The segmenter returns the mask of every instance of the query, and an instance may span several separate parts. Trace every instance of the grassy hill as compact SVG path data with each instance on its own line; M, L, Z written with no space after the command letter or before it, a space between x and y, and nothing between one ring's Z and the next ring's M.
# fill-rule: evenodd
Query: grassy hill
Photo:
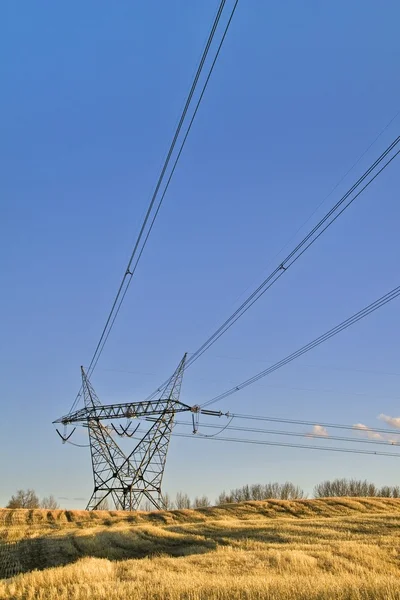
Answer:
M0 514L0 599L81 600L117 599L121 598L166 600L241 599L372 599L384 600L400 599L400 499L372 498L331 498L314 500L248 502L194 510L127 513L112 511L87 512L83 511L13 510L1 509Z

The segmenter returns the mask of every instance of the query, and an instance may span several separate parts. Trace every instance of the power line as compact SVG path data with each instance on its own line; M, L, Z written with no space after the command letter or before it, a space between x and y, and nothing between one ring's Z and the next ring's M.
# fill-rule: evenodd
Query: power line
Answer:
M369 427L365 429L359 426L299 420L260 416L235 414L229 413L230 420L223 428L219 425L209 424L201 424L200 427L218 429L217 433L212 435L206 435L196 432L196 435L205 439L216 438L227 441L244 441L247 443L264 442L261 440L242 440L242 438L231 438L227 439L219 437L221 433L226 430L241 432L294 437L324 439L327 441L345 441L351 443L380 445L387 446L397 446L400 442L388 440L368 439L359 439L346 436L329 435L327 436L311 432L300 432L236 426L230 424L233 419L249 419L259 421L265 421L295 425L317 426L335 429L341 429L350 430L355 433L372 434L382 433L386 435L391 435L400 436L400 431L378 428ZM174 426L193 426L192 422L186 421L175 420ZM86 445L78 444L66 439L67 443L80 447L89 447ZM310 446L301 445L299 446L290 444L290 447L296 447L309 448ZM193 434L190 435L174 433L174 435L180 435L184 437L192 437ZM282 445L279 443L274 443L272 442L267 445ZM133 437L136 441L141 438ZM367 453L377 454L371 451ZM326 449L324 446L320 449Z
M225 322L192 356L188 362L188 366L194 362L212 345L275 283L302 255L333 223L376 178L392 161L400 152L399 149L384 165L361 189L322 229L317 235L313 236L325 223L368 176L384 159L389 153L400 141L400 135L352 187L321 220L296 247L264 281L242 304Z
M222 393L201 405L203 407L208 406L227 397L261 379L287 364L346 329L369 314L380 308L400 295L400 285L380 298L331 329L291 354L264 370L234 387Z
M299 420L266 416L262 416L242 414L234 413L232 416L240 419L262 421L309 426L313 426L317 425L328 428L349 430L362 432L366 431L360 427L353 425L329 423L318 421ZM388 429L372 427L368 427L368 431L376 433L383 433L393 435L400 435L400 431Z
M354 438L346 436L326 435L309 432L299 432L279 430L235 426L228 423L225 427L221 428L221 426L213 424L201 424L201 427L216 429L221 431L228 430L240 432L263 434L285 436L307 438L315 438L338 441L344 441L353 443L382 445L393 446L398 444L389 440L367 439ZM352 427L353 432L365 433L367 434L371 432L376 433L369 429L365 430L360 428ZM179 425L192 426L192 423L188 421L178 421L174 424ZM216 437L219 435L207 436L196 432L196 435L203 437ZM396 435L400 435L400 432L396 432ZM232 419L236 417L231 416Z
M92 373L99 359L121 307L130 284L130 282L135 272L152 229L158 214L179 160L199 107L208 84L213 70L221 49L227 33L239 0L236 0L216 53L214 60L212 64L195 108L185 135L165 187L152 220L145 239L129 278L126 286L112 320L108 331L104 339L95 361L91 369L90 374Z
M211 65L193 114L162 195L133 268L132 267L135 258L148 221L150 217L159 191L165 175L194 94L220 20L226 1L221 0L218 11L215 18L194 79L166 158L137 238L127 266L98 343L88 367L88 377L92 374L105 345L120 309L150 234L176 167L206 89L237 6L239 0L235 2L213 61ZM70 410L71 413L78 402L82 391L81 387Z
M400 372L383 371L372 369L362 369L351 367L336 366L330 365L307 364L303 363L301 367L311 368L321 370L329 370L342 371L380 375L386 375L400 377ZM238 356L216 355L212 355L212 358L256 363L265 363L269 362L269 359L264 357L262 359L260 356L253 358L250 356ZM318 390L314 389L313 391L328 391L326 390ZM129 371L120 371L123 372L129 373ZM155 373L151 373L151 375L155 375ZM344 392L336 392L339 393L346 393Z
M400 136L398 136L353 185L312 229L303 239L270 274L247 298L234 312L188 359L185 369L190 366L224 334L240 317L244 315L255 302L298 260L337 219L365 190L389 165L399 154L400 150L395 153L385 162L381 168L372 175L375 170L400 142ZM160 391L161 386L146 399L151 399ZM367 181L356 194L352 195L366 179Z
M359 450L348 448L342 448L331 446L324 446L299 444L280 442L275 442L260 440L255 440L238 438L224 437L205 438L196 436L192 434L188 434L172 433L171 436L195 439L210 439L214 441L228 442L261 445L283 447L302 449L327 451L348 453L349 454L361 454L365 455L388 456L400 458L400 453L396 453L368 450Z
M98 351L115 308L122 290L125 280L131 276L130 269L138 248L157 196L165 174L188 110L194 93L206 59L223 10L224 6L226 0L221 0L221 2L210 33L191 87L182 113L167 155L152 196L143 222L136 241L114 302L91 362L88 368L88 375L90 375L94 359Z
M272 442L260 440L237 438L230 438L220 437L220 433L226 430L242 432L305 438L314 438L325 439L328 441L345 441L350 443L371 444L387 446L397 446L398 442L380 440L351 438L346 436L332 436L326 437L313 433L305 433L289 431L271 430L257 428L232 426L228 423L226 426L221 428L219 425L206 424L202 424L201 427L211 428L220 430L215 435L204 435L197 432L196 436L205 439L218 439L222 441L262 444L267 445L311 449L331 450L345 452L352 452L360 454L372 454L388 456L398 456L397 454L378 451L365 451L355 450L350 448L346 449L332 447L303 445L288 443ZM350 429L355 432L366 433L382 432L388 434L400 436L400 432L388 430L369 428L366 430L352 426L329 424L325 424L313 422L289 420L266 417L257 417L238 415L231 415L231 420L237 417L288 423L320 425L335 428ZM192 422L180 421L175 421L175 425L192 426ZM173 433L174 436L192 438L194 434ZM66 443L79 447L88 447L88 445L77 444L66 439ZM132 439L137 440L141 439L133 435Z
M322 205L329 199L334 192L350 173L360 162L367 153L389 127L393 123L400 113L399 109L385 126L346 172L334 186L330 191L318 204L306 220L302 223L291 237L280 249L269 262L268 265L283 252L296 237L297 235L317 212ZM240 294L239 298L250 289L250 285Z

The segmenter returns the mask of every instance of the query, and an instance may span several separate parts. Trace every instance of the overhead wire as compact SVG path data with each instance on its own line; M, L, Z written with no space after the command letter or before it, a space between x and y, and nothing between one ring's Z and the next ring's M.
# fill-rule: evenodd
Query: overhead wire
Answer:
M334 429L339 429L366 432L363 428L359 427L360 424L355 425L341 424L327 422L304 420L293 419L268 416L252 415L236 413L228 413L239 419L261 421L307 426L314 426L318 425L324 427ZM400 435L400 431L386 428L368 427L368 431L375 433L382 433L392 435Z
M357 454L383 456L400 457L400 453L394 453L379 451L360 450L349 448L343 448L328 446L311 445L286 443L282 442L273 442L261 440L256 440L237 438L232 438L209 436L194 436L193 434L171 433L171 436L176 437L204 439L210 439L220 441L261 445L293 448L300 449L317 450L339 452ZM89 447L89 445L81 445L67 440L67 443L80 448ZM134 440L140 441L141 438L137 437L133 437Z
M69 440L66 440L65 443L67 443L76 447L85 448L91 447L90 446L90 444L78 444L73 442Z
M361 310L326 332L274 364L253 376L217 396L202 404L201 407L206 407L225 398L250 385L296 359L297 358L336 335L396 298L400 295L400 285L380 298L376 300Z
M163 192L149 228L145 239L135 264L132 270L129 281L123 293L114 315L109 329L104 339L101 347L92 368L91 373L96 366L105 344L108 338L114 323L117 317L126 294L131 280L135 272L152 229L158 214L179 160L196 115L204 94L224 41L239 0L236 1L225 29L214 59L195 108L185 135Z
M375 144L400 114L400 109L395 114L383 128L368 146L339 180L330 191L318 204L312 212L303 223L299 226L295 232L290 238L271 259L268 264L269 264L282 253L297 236L297 235L311 219L316 214L319 209L332 195L340 185L359 163L368 152ZM249 286L240 294L239 298L249 290L251 286Z
M221 2L204 50L183 110L165 160L155 188L148 207L147 211L137 238L121 283L101 336L95 351L94 356L96 355L106 331L123 286L125 279L131 275L130 270L133 261L152 210L163 179L167 169L179 135L181 130L194 93L217 27L219 21L223 10L224 6L226 0L221 0ZM90 374L94 358L88 366L88 374Z
M210 438L218 436L224 431L228 429L237 429L234 427L230 427L230 423L234 420L234 416L232 416L225 426L221 428L220 426L216 425L211 425L206 424L206 425L202 424L201 427L208 427L217 428L220 430L215 433L211 435L205 435L201 433L198 431L194 431L195 435L200 435L201 437ZM181 424L187 424L186 422L176 421L174 422L178 425Z
M222 428L218 425L208 423L199 425L199 430L195 435L207 438L219 436L224 430L241 432L263 434L284 436L295 437L324 439L325 440L343 441L360 444L371 444L393 446L400 444L400 439L395 443L394 441L381 439L364 439L346 436L328 435L320 434L312 432L302 432L246 427L236 426L230 424L236 415L232 415L229 422ZM206 428L219 429L219 431L212 435L205 435L200 433L200 428ZM353 426L352 431L355 433L367 434L371 433L378 435L370 429L364 430ZM192 424L188 421L184 421L176 420L175 425L189 426ZM395 435L399 436L400 432L396 432Z
M400 143L400 136L398 136L373 163L364 173L297 245L286 257L242 303L224 322L188 359L185 366L185 370L189 367L225 333L238 319L242 317L257 300L262 297L265 293L319 238L392 162L399 155L400 150L396 151L383 165L379 170L372 175L375 170L395 148ZM162 385L147 398L147 401L155 397L162 387ZM371 174L372 176L356 194L352 195ZM348 200L346 204L342 206Z
M171 436L178 437L196 439L210 439L214 441L228 442L261 445L292 448L324 451L341 452L351 454L376 455L377 456L388 456L400 458L400 453L394 453L381 451L367 450L360 450L349 448L344 448L329 446L310 445L268 441L264 440L256 440L239 438L221 437L203 438L192 434L172 433Z
M336 429L352 431L353 433L368 434L381 434L393 436L400 436L400 430L394 429L366 426L359 423L351 425L347 424L321 421L298 419L260 415L255 415L229 412L225 414L221 413L221 416L226 416L229 420L227 424L228 429L233 419L283 424L288 425L305 426L310 427L319 426L328 429ZM182 421L175 419L173 426L180 425L192 425L191 421ZM206 427L219 428L219 425L201 423L201 427ZM146 417L145 420L152 422L158 420L154 417ZM245 428L250 431L256 431L255 427ZM257 430L268 433L270 430ZM221 429L221 431L227 427L226 426Z
M139 262L160 209L167 190L187 139L190 130L214 68L237 6L239 0L236 0L232 9L221 40L205 81L187 130L182 142L172 170L156 210L132 271L131 268L149 219L166 172L177 141L183 125L195 91L223 12L226 0L221 0L212 27L183 110L166 158L150 202L127 266L98 343L89 365L87 373L89 377L95 368L108 338ZM69 412L73 411L81 397L82 387L80 389Z
M330 434L327 436L312 432L302 432L266 429L251 427L231 426L233 419L248 419L260 421L266 421L296 425L317 426L333 429L345 429L350 430L354 433L366 434L367 435L381 433L390 436L400 436L400 431L371 427L363 428L358 425L353 426L341 424L320 422L251 415L245 415L233 413L228 413L229 420L226 425L222 428L218 425L208 423L206 424L202 423L199 427L218 429L217 433L210 435L206 435L197 431L195 435L206 439L217 438L223 441L233 441L251 443L263 443L267 445L272 445L318 449L316 446L290 444L251 439L235 438L221 438L220 434L226 430L249 433L297 437L330 441L343 441L351 443L380 445L387 446L397 446L400 442L391 440L387 438L386 440L353 438L346 436L339 436ZM173 425L174 433L171 435L185 437L193 437L193 435L180 434L175 431L176 426L191 426L192 422L175 420ZM74 443L68 439L64 442L79 447L89 447L89 445ZM127 437L137 440L142 439L134 435L135 431ZM355 451L357 453L368 453L377 454L373 451L363 452ZM353 449L338 449L335 451L350 451ZM320 449L330 449L335 450L333 447L320 447ZM388 454L394 457L395 454Z
M265 280L235 312L192 356L188 362L188 366L194 362L212 345L272 286L304 253L336 220L354 201L399 154L400 150L395 153L384 165L338 213L333 218L314 238L312 237L343 203L347 198L400 141L400 135L358 181L311 231ZM271 282L273 275L277 277ZM311 240L306 246L305 244L311 239Z
M256 300L260 298L263 294L322 234L374 180L394 159L400 152L396 152L384 165L362 188L330 222L313 239L312 237L318 230L334 213L341 205L357 188L365 179L399 142L399 136L345 195L296 247L275 270L239 308L192 356L188 361L187 367L196 360L248 310ZM93 371L95 367L106 342L126 294L128 288L144 249L179 159L189 132L210 77L238 2L237 0L234 7L209 73L172 170L145 238L144 242L132 271L130 270L142 236L171 156L169 154L164 165L164 170L160 176L157 186L129 262L107 322L88 369L88 373ZM355 450L341 448L270 442L266 441L216 437L226 429L282 435L324 437L313 434L305 434L272 430L262 430L255 428L240 428L229 425L234 417L232 416L231 421L216 434L212 436L201 435L198 437L218 439L222 441L228 441L300 448L313 449L391 456L399 456L396 454L381 452ZM303 353L318 345L393 299L400 294L400 287L393 290L352 317L331 330L316 340L301 349ZM221 395L201 405L207 406L248 385L269 374L269 368ZM388 442L373 440L361 440L331 435L329 439L363 443L376 443L388 445L393 445ZM274 418L243 416L241 418L256 418L268 420ZM174 147L183 121L178 125L179 130L173 142ZM381 431L388 434L388 430L381 430L368 428L368 431ZM297 253L310 238L311 240L302 251ZM176 433L172 435L183 437L193 437ZM272 277L276 277L271 284L265 287ZM354 431L354 426L336 426L350 428ZM121 296L121 292L127 279L127 284ZM288 357L282 361L286 365ZM221 2L220 9L225 4ZM289 422L287 419L279 422ZM217 428L215 425L205 425ZM289 359L294 361L295 356ZM391 298L385 298L391 294ZM118 309L114 310L118 303ZM400 432L392 432L398 435ZM380 305L374 306L377 302ZM359 315L368 310L365 314ZM341 328L334 333L337 328Z

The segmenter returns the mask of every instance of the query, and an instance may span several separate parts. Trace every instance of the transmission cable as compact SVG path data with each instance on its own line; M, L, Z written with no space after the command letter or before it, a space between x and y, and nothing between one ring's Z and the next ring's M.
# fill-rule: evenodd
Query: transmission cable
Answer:
M268 265L280 255L290 244L296 238L298 234L318 211L321 206L328 200L340 185L354 169L390 126L400 114L400 109L395 114L368 146L356 160L348 170L344 173L340 179L323 199L318 204L307 218L296 230L290 238L271 259L268 264ZM250 284L239 296L239 298L245 294L251 287ZM262 271L265 272L266 268Z
M199 107L206 89L213 70L227 33L237 5L239 0L236 1L225 29L214 59L195 108L191 119L182 143L176 158L162 195L159 202L156 210L147 233L143 244L131 273L129 280L122 295L117 308L115 312L108 331L104 339L95 361L90 372L92 373L97 363L109 336L114 323L117 317L129 287L130 281L135 272L152 229L160 209L171 180L173 176L178 162L195 118Z
M255 440L239 438L227 437L201 436L194 436L193 434L171 433L171 436L175 437L205 439L216 441L261 445L302 449L327 451L340 452L351 454L357 454L381 456L400 457L400 453L387 452L383 451L365 450L359 450L351 448L342 448L331 446L327 446L311 445L269 441L261 440ZM78 446L78 445L68 441L67 443ZM134 437L133 440L141 440L137 437ZM87 447L89 446L79 445L79 447Z
M365 432L366 430L359 426L361 424L351 425L333 423L329 423L318 421L300 420L267 416L251 415L235 413L228 413L229 415L239 419L261 421L272 422L308 426L314 426L318 425L326 428L350 430L354 431ZM393 435L400 435L400 431L389 429L372 427L368 427L368 432L381 433Z
M234 4L220 43L204 84L193 115L181 145L171 173L161 197L140 251L133 268L131 268L137 252L166 172L193 97L224 8L226 0L221 0L217 13L188 96L171 144L145 216L126 269L98 343L88 367L88 377L92 374L112 328L140 259L159 211L173 174L180 157L195 117L214 68L219 54L237 6L238 0ZM82 389L81 387L69 412L74 410L81 396Z
M338 441L345 441L353 443L382 445L387 446L396 446L400 441L396 442L389 440L368 439L354 438L347 436L327 435L310 432L301 432L280 430L266 429L247 427L236 426L230 424L235 417L232 415L230 420L225 427L221 429L219 425L211 424L203 424L199 427L211 428L220 430L212 435L205 435L198 432L194 434L204 438L217 437L225 430L240 432L284 436L308 438L314 438ZM352 431L355 432L369 434L371 430L364 430L353 426ZM181 421L175 421L175 425L189 426L192 424L188 421ZM400 432L396 432L396 435L400 435Z
M383 160L400 141L400 135L352 187L321 220L280 264L225 322L191 357L188 361L188 366L194 362L230 328L279 278L297 261L300 257L334 222L395 158L400 152L400 150L395 153L344 207L322 229L315 237L312 237L354 191Z
M260 379L268 375L299 357L357 322L396 298L400 295L400 285L380 298L315 339L259 373L202 404L201 407L208 406L227 397L244 388L254 383Z
M222 432L226 430L241 432L296 437L325 439L328 441L344 441L352 443L367 444L390 446L397 446L400 442L390 440L362 439L353 438L346 436L326 435L310 432L299 432L278 430L274 430L249 427L232 426L231 423L235 418L262 420L283 423L307 425L318 425L323 427L347 429L356 432L367 434L383 433L387 435L400 435L399 431L377 428L369 428L365 429L355 425L352 426L308 421L299 421L291 419L283 419L271 417L266 417L243 415L228 413L230 418L227 424L222 429L219 425L211 424L201 424L201 427L218 429L217 433L210 435L206 435L196 432L197 436L207 439L212 438L219 437ZM192 422L175 420L173 427L180 426L192 426ZM75 443L70 440L64 442L77 447L89 447L89 444L79 444ZM130 435L129 437L135 440L140 440L140 438ZM173 435L179 435L177 432ZM186 437L193 437L189 435Z
M229 418L269 422L273 422L281 424L285 424L307 426L319 426L331 429L336 429L349 430L362 433L381 433L391 435L400 435L400 431L393 429L373 427L368 427L366 429L358 424L352 425L327 422L304 420L300 420L278 417L258 415L252 415L228 412L223 414L222 412L217 416L225 416ZM175 420L174 423L179 424L186 424L191 425L191 422L183 422ZM214 427L218 427L218 425L211 425ZM211 426L207 424L201 426ZM231 425L229 421L228 426Z
M179 437L195 439L210 439L213 441L229 442L238 443L262 445L293 448L325 451L342 452L352 454L358 454L382 456L388 456L400 458L400 453L396 453L383 451L365 450L360 450L349 448L341 448L333 446L324 446L300 444L259 440L255 440L239 438L225 437L215 437L209 438L196 436L192 434L172 433L171 435L175 437Z
M368 178L400 142L400 136L398 136L353 185L312 229L303 239L270 274L247 298L221 326L194 352L186 362L185 369L190 366L207 350L271 287L317 240L336 220L365 190L389 165L399 154L400 150L394 153L383 165L364 185L356 194L352 196L353 192ZM156 396L162 386L146 399L149 400ZM346 200L349 201L342 207Z

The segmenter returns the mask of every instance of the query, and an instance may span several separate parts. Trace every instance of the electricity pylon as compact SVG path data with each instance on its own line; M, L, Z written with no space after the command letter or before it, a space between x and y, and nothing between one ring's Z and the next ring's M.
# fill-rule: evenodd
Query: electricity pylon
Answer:
M82 366L81 368L84 408L58 419L55 423L69 424L80 423L88 428L94 483L94 489L87 506L88 511L98 509L106 498L110 498L116 509L123 510L133 510L138 509L142 501L148 499L157 509L165 508L161 487L169 442L175 414L186 411L198 412L198 407L191 407L179 401L180 393L186 358L186 353L162 392L159 399L121 404L102 405L95 392ZM112 429L121 435L127 432L129 425L120 434L113 424L111 428L103 424L104 420L120 419L125 417L129 419L141 419L151 424L146 433L137 442L133 450L127 456L121 449L111 435Z

